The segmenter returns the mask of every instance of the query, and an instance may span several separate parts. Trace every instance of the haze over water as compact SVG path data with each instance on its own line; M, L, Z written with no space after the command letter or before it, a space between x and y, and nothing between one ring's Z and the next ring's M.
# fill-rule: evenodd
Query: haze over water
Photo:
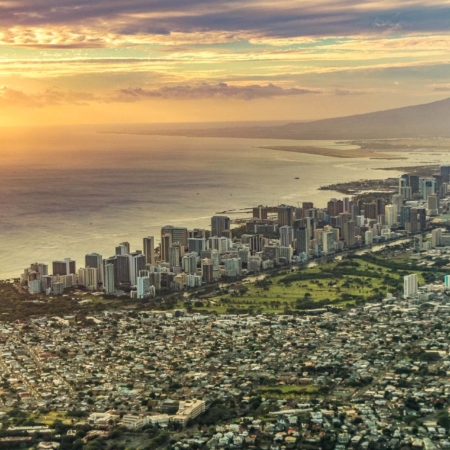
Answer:
M410 161L395 161L360 159L341 159L261 149L261 145L313 145L331 147L339 145L329 141L295 141L124 135L99 133L93 128L59 128L9 132L0 134L0 256L0 278L16 276L32 262L50 263L55 259L70 257L77 260L77 267L83 267L85 253L97 252L106 257L114 254L114 247L122 241L129 241L133 250L142 248L142 237L153 234L159 243L160 227L168 224L191 227L210 227L210 217L217 212L261 204L270 205L311 201L323 207L330 197L343 195L328 191L316 191L321 185L364 178L380 178L398 175L395 171L370 170L375 168L417 164L422 158L418 155L410 157Z

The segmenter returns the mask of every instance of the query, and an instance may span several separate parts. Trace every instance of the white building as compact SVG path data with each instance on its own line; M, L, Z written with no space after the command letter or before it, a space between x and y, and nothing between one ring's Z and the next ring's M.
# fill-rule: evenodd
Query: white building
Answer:
M171 417L171 421L179 423L184 426L187 424L188 420L196 417L202 413L206 410L206 405L204 401L200 400L193 400L189 401L180 401L179 408L177 414Z
M411 275L404 276L404 298L412 297L413 296L417 294L418 290L418 279L417 274L409 274Z
M365 244L368 245L372 245L373 243L373 232L371 230L367 230L365 233Z
M112 264L109 264L105 265L105 284L104 282L105 293L109 295L113 295L115 291L115 282L114 269L114 265Z
M198 255L196 252L192 252L188 254L183 256L182 261L182 268L185 273L193 275L197 273L197 267Z
M397 223L397 212L398 210L397 205L386 205L385 208L385 214L386 222L388 226L392 226Z
M335 233L332 231L328 231L323 233L322 234L322 245L324 253L328 254L334 252L335 250Z
M432 248L436 248L436 247L441 245L441 243L442 229L434 229L433 231L432 229L431 236L432 237L431 244Z
M99 278L99 270L96 268L92 267L88 267L87 269L86 267L85 278L85 286L86 286L92 289L96 289L98 288Z
M137 298L141 299L143 298L147 298L151 296L151 284L150 277L148 276L138 276L137 279L136 288L137 286Z

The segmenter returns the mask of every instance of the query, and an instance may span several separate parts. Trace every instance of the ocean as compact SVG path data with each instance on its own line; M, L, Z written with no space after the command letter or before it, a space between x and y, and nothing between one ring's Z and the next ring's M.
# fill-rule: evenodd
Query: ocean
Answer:
M166 225L197 227L209 227L211 215L227 210L282 203L297 205L303 201L312 201L322 208L331 197L343 197L338 193L316 190L322 185L365 178L382 178L399 175L396 171L372 170L378 168L420 163L421 154L411 154L408 161L357 159L341 159L258 148L269 145L313 145L322 147L350 149L354 147L329 141L302 141L151 136L100 133L94 126L15 130L0 130L0 278L16 277L32 262L50 263L55 259L69 257L77 260L77 267L83 267L85 253L97 252L106 257L113 255L115 246L124 241L130 241L132 249L142 249L142 238L149 235L160 236L160 227Z

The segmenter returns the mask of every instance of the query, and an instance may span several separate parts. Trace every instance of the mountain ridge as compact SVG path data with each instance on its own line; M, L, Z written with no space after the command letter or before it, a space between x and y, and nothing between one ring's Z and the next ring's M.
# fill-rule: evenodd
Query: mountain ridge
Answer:
M351 140L374 139L415 138L450 138L450 98L433 102L368 113L324 119L308 122L292 122L284 125L264 126L205 128L194 128L157 130L153 129L139 131L130 129L121 132L132 134L163 135L195 137L253 138L260 139L324 140Z

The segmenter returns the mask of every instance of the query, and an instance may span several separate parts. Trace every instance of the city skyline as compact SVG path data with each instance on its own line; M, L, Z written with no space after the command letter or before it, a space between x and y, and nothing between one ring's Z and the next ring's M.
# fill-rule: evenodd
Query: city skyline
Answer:
M159 247L155 247L155 236L147 236L142 239L142 249L132 251L130 242L124 241L115 246L115 255L105 258L97 253L85 254L85 268L76 268L76 262L70 258L53 261L51 276L45 263L33 263L21 274L21 285L31 293L62 294L64 290L76 286L84 286L90 291L104 292L108 295L123 296L126 292L133 298L148 298L160 295L162 290L177 291L197 287L224 279L238 279L246 275L287 266L301 265L312 258L332 255L408 237L418 234L420 249L429 250L446 244L450 236L432 222L433 218L449 211L450 177L449 166L441 166L439 172L427 177L407 174L400 175L395 191L373 196L370 191L356 196L330 199L325 208L319 208L309 201L304 201L296 207L284 204L273 207L260 205L252 208L252 218L238 219L233 222L224 214L211 216L210 229L168 225L161 227ZM417 289L409 288L405 277L405 295L415 294ZM431 240L422 243L422 233L431 231Z

